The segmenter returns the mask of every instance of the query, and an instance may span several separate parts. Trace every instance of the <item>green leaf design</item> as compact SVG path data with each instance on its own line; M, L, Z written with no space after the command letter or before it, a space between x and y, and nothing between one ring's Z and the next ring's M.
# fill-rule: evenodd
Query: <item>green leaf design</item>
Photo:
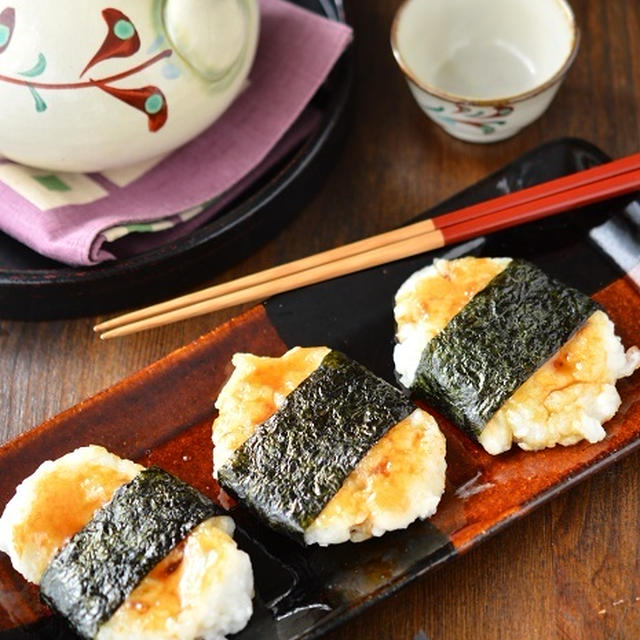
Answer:
M34 99L36 111L40 113L45 111L47 109L47 105L35 88L31 85L27 85Z
M19 73L20 75L28 77L34 77L38 76L43 73L47 66L47 62L45 56L41 53L38 54L38 59L35 65L30 69Z

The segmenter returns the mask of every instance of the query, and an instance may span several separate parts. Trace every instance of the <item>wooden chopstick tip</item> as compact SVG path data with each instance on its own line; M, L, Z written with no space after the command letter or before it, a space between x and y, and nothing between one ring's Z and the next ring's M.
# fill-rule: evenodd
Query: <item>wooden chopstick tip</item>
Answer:
M117 329L108 330L103 332L99 335L100 340L105 341L115 338L121 335L127 335L127 332L122 332Z

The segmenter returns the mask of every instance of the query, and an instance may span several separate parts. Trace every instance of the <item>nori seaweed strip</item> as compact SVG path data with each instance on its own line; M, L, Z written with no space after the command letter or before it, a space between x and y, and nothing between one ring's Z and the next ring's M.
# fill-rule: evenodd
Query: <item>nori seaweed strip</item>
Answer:
M243 445L236 450L231 460L218 470L218 480L222 486L246 504L273 527L299 540L306 529L343 484L345 479L374 444L394 425L409 415L415 408L402 392L339 352L331 351L305 380L287 396L279 410L259 426Z
M563 345L600 305L579 291L550 278L535 266L523 260L512 260L509 265L469 302L424 349L411 390L469 433L473 437L480 435L487 422L513 393L523 383Z
M78 633L86 638L94 638L101 624L109 618L145 576L161 560L201 522L222 512L215 504L195 489L156 466L142 471L128 483L117 490L111 501L96 512L92 520L57 553L41 577L40 591L42 600L54 610L65 617Z

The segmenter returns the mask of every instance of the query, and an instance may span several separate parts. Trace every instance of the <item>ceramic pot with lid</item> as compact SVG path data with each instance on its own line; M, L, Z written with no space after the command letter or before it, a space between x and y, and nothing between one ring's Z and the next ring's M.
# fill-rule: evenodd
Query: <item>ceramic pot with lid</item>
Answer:
M126 3L121 0L57 0L5 0L5 5L0 4L0 155L19 163L59 171L88 172L135 164L165 154L198 135L220 116L245 86L257 46L259 26L258 0L138 0Z

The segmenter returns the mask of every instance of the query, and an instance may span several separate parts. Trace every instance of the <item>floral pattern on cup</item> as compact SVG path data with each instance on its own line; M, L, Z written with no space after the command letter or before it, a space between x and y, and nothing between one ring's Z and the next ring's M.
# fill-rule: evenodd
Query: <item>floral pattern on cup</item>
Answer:
M514 106L499 105L486 108L482 107L473 107L469 105L461 103L456 103L453 109L448 112L444 106L425 106L426 109L434 114L437 119L451 126L464 125L475 127L484 135L492 135L499 129L507 124L507 118L514 110Z

